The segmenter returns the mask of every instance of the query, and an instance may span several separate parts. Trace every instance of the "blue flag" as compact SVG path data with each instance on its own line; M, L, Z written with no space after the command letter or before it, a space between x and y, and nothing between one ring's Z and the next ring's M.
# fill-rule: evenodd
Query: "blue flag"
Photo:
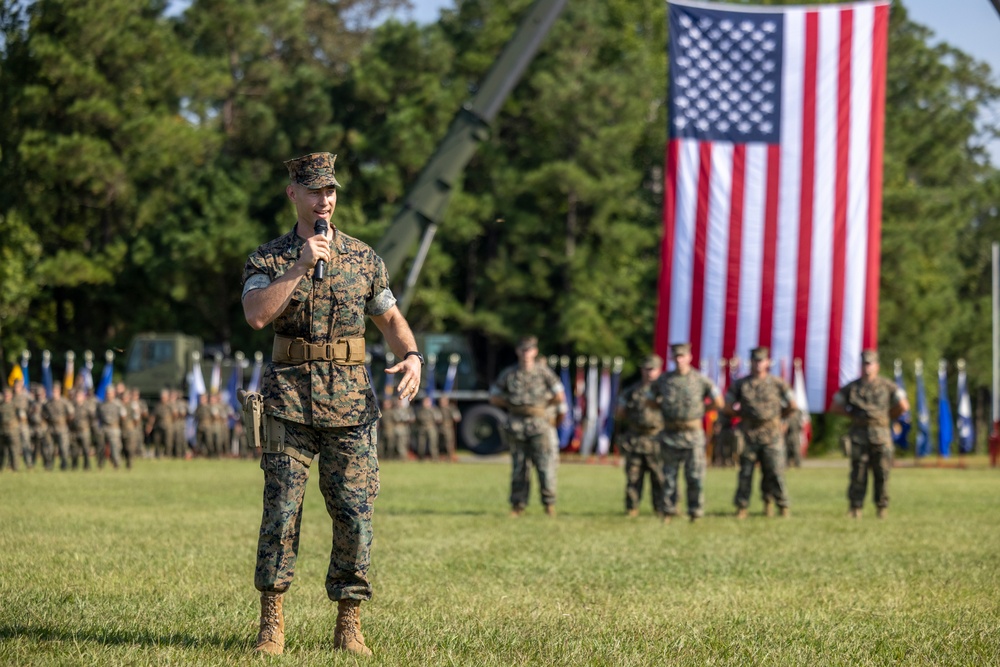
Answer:
M975 445L975 431L972 417L971 404L968 388L964 360L959 360L958 365L959 372L958 377L958 397L957 422L959 445L959 453L964 454L969 454L973 452Z
M44 350L42 356L42 364L41 368L42 378L42 383L46 393L47 398L51 399L53 395L53 378L51 366L51 354L48 350Z
M426 372L426 376L425 395L431 399L432 406L436 403L435 398L435 379L436 357L437 356L431 355L428 361Z
M30 355L26 350L22 355L20 366L21 366L21 371L23 382L23 386L26 390L30 390L29 363Z
M242 359L237 359L237 362L233 364L232 372L227 384L226 393L229 394L225 397L235 413L239 414L242 408L238 395L239 390L242 389L242 367L241 365Z
M101 402L105 401L108 387L111 385L113 377L113 352L106 352L106 362L97 388L95 392L96 398Z
M569 361L568 357L564 357L561 361L561 368L560 377L566 402L567 411L558 427L559 445L560 449L566 449L569 445L575 430L573 396L570 382Z
M255 360L252 369L250 379L247 386L247 392L259 392L263 364L261 352L257 352L255 355Z
M457 353L450 355L444 383L442 390L442 394L450 394L454 387L458 368L461 357Z
M619 389L620 377L623 366L623 359L620 357L616 357L613 363L611 379L609 406L605 431L608 438L612 436L614 432L614 420L617 404L617 394Z
M938 431L939 455L943 458L948 458L951 453L951 447L953 440L953 432L954 428L951 408L947 390L947 379L946 362L942 361L939 364L938 421Z
M908 440L908 436L912 426L912 418L909 410L898 417L893 426L893 441L896 447L907 451L909 445ZM905 391L902 369L902 364L898 359L895 365L895 381L897 385L901 390Z
M930 455L929 426L930 419L925 386L923 375L923 364L919 359L916 363L917 411L917 430L915 448L915 454L918 458Z

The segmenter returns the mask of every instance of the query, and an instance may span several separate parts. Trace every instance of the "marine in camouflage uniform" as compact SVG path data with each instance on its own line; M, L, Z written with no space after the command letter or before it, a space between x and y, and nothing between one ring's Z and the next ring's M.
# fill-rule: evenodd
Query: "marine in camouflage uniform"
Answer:
M20 442L18 433L19 425L16 409L13 400L13 390L9 387L4 387L0 401L0 472L7 465L15 472L19 470L19 462L20 452L18 451Z
M401 400L396 399L393 411L394 413L396 457L403 461L415 456L411 447L412 437L412 427L416 419L414 410L409 401Z
M151 412L147 421L147 431L149 431L151 447L156 458L166 457L171 446L173 435L173 411L170 405L170 391L162 388L158 401Z
M852 423L849 431L851 464L850 482L848 487L849 517L860 518L867 489L868 473L871 469L873 481L873 493L878 518L885 518L889 504L888 481L893 459L893 443L891 431L891 423L910 408L905 392L892 381L878 375L879 363L877 351L865 349L862 353L863 376L840 388L833 396L830 412L850 416Z
M450 402L450 397L446 395L441 395L439 402L439 408L442 418L439 426L440 430L440 440L449 461L456 461L457 424L461 422L461 413L458 407Z
M16 431L18 443L18 448L27 468L32 468L35 461L28 415L30 411L31 401L28 391L24 387L22 378L14 381L12 402L16 417L17 427Z
M434 405L432 397L426 396L422 399L420 407L415 410L417 445L417 454L420 459L438 460L439 456L439 446L438 429L442 418L440 410Z
M797 409L789 414L784 420L786 429L784 436L786 451L786 458L790 466L801 467L801 443L803 423L803 416L801 410Z
M174 420L173 438L171 450L172 457L177 458L186 458L189 452L189 444L187 440L187 421L189 409L188 402L179 390L174 390L172 403Z
M75 469L79 466L81 457L84 470L90 470L90 457L92 453L92 442L91 420L86 405L86 390L78 389L73 392L73 409L70 420L70 426L72 438L71 455L72 468Z
M54 456L51 429L45 416L47 400L43 387L36 387L33 399L30 404L28 418L32 436L34 457L36 461L41 456L46 470L52 470L54 466Z
M770 360L768 347L758 347L751 351L751 374L735 381L726 393L725 411L731 416L739 416L743 440L737 491L734 499L738 518L746 518L751 494L753 470L759 460L762 472L762 488L765 498L765 514L772 515L772 501L779 507L781 516L789 516L789 500L784 479L785 457L782 417L796 408L791 388L781 379L770 374Z
M659 437L663 427L663 418L661 410L653 401L653 385L660 374L663 362L659 355L650 355L641 365L641 380L622 390L618 400L615 419L616 443L625 456L626 489L625 502L627 516L634 517L638 515L641 501L645 477L649 476L652 502L656 515L666 517L664 503L664 475L661 443Z
M258 247L249 257L243 273L243 303L246 320L256 330L272 323L276 342L261 383L266 423L282 438L283 450L264 452L260 464L264 474L263 513L258 544L254 586L261 592L260 630L255 652L281 654L284 642L282 595L292 583L299 539L303 495L313 459L319 455L319 483L333 527L333 542L326 582L327 596L339 604L333 647L361 654L370 654L360 630L359 601L371 599L372 589L368 576L372 538L372 511L380 485L375 428L379 410L364 363L365 318L371 316L399 361L386 372L401 374L396 393L410 399L419 391L422 360L412 334L393 297L383 262L370 247L329 224L337 202L334 154L315 153L285 162L291 180L285 191L296 209L296 225L290 232ZM315 268L318 261L326 262L326 275L320 279ZM319 220L327 230L317 230Z
M685 474L687 509L691 521L695 521L703 515L704 495L703 486L706 464L706 451L703 421L707 401L720 410L723 406L719 390L709 379L691 367L692 357L689 343L675 343L670 348L676 364L676 369L660 376L653 387L653 399L663 413L664 421L663 430L660 435L663 445L664 477L664 509L666 519L677 514L678 474L683 464Z
M536 360L538 355L537 340L533 335L521 339L517 348L518 364L504 369L490 389L490 403L508 411L508 421L501 432L511 451L512 465L510 501L513 516L518 516L523 512L529 498L530 482L529 462L534 465L537 473L542 502L548 515L554 515L556 499L556 476L558 464L558 440L552 418L548 413L549 406L560 406L560 412L565 410L565 400L561 381L551 369Z
M116 470L120 466L123 448L122 429L127 417L127 410L125 406L116 396L114 385L107 387L105 399L98 407L98 416L101 423L102 436L107 447L112 464ZM99 450L98 459L98 466L103 468L105 457ZM131 468L131 458L126 458L126 464Z
M53 396L43 405L43 413L50 429L54 436L54 442L60 458L60 468L65 471L70 465L70 449L71 439L69 429L69 420L73 407L69 400L63 397L61 385L55 383L52 388Z

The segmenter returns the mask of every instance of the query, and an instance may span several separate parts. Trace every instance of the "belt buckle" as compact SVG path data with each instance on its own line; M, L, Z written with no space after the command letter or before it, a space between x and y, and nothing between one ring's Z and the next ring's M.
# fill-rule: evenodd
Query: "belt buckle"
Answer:
M352 357L351 350L351 343L350 339L340 339L336 342L343 343L345 347L344 361L351 361Z
M292 341L289 346L289 357L293 359L299 356L301 357L303 361L311 361L313 358L309 343L308 345L304 339L298 338ZM301 351L301 355L296 355L293 355L293 349L297 345Z
M326 343L328 344L324 344L324 351L326 360L330 361L335 360L336 356L335 351L335 345L331 343Z

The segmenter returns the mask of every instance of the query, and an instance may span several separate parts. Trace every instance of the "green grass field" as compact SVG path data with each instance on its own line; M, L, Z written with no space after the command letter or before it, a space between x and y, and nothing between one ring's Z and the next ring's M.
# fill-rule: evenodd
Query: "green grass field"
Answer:
M757 497L745 522L731 518L736 471L710 469L706 483L707 517L695 525L679 520L665 527L652 517L647 498L639 519L623 517L624 474L613 465L564 465L559 469L559 517L542 516L535 488L526 516L511 520L506 503L509 468L505 461L450 464L384 463L376 512L372 575L376 598L362 608L363 629L375 654L369 665L1000 665L1000 472L980 464L965 470L898 468L893 472L891 517L879 522L870 504L862 521L846 519L846 464L839 460L788 472L793 518L764 519ZM139 461L134 471L0 473L0 665L338 665L358 662L331 650L335 610L323 591L331 528L317 487L308 490L296 580L286 599L286 654L273 659L250 656L259 607L252 581L263 477L254 461Z

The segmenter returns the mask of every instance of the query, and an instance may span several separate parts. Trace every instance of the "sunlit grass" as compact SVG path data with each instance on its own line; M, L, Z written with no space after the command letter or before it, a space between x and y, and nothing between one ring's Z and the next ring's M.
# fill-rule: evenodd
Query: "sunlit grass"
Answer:
M375 655L370 665L450 665L974 665L1000 664L1000 519L1000 471L977 465L964 470L899 468L893 471L891 517L878 522L870 504L862 521L846 519L846 466L834 463L789 471L792 519L764 519L756 497L748 521L731 518L736 471L711 469L706 480L707 517L695 525L680 520L663 527L652 516L648 497L637 520L623 517L624 474L608 465L562 465L559 471L559 517L543 517L535 488L526 516L508 518L508 466L502 463L425 464L385 462L376 513L372 575L376 599L362 607L363 628ZM257 597L252 581L263 476L253 461L139 461L135 470L67 473L38 471L0 474L0 665L232 665L248 663L256 629ZM289 665L354 664L355 659L331 651L335 609L323 591L331 527L314 480L308 490L296 582L286 597L287 654L264 661Z

